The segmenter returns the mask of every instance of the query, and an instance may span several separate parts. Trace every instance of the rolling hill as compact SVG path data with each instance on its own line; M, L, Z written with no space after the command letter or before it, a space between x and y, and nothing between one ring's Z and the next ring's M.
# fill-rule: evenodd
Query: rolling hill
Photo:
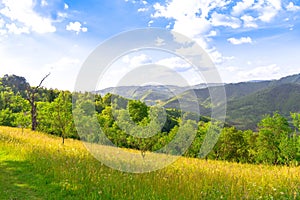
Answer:
M94 158L81 141L69 139L62 146L60 138L46 134L14 128L0 127L0 199L92 199L170 199L265 199L299 199L299 180L300 174L299 167L255 165L179 157L176 162L160 170L144 173L125 173L108 167ZM108 147L101 146L107 151L115 150ZM163 156L148 152L146 156L153 154L158 157ZM113 158L106 158L113 161Z
M224 87L226 93L227 107L227 111L226 122L241 129L255 129L256 125L265 114L270 114L276 111L285 116L289 116L290 112L300 112L300 73L282 78L278 80L258 81L252 81L246 82L225 84ZM193 112L195 103L198 103L201 115L210 116L212 107L216 107L217 108L222 106L222 98L213 106L211 100L211 93L217 93L218 90L222 89L219 84L210 84L208 85L202 84L191 87L167 86L152 85L146 86L125 86L114 88L109 88L97 92L103 95L107 93L114 93L132 99L140 99L149 105L160 104L167 108L175 108Z
M271 114L276 111L288 118L291 112L300 112L300 84L295 84L289 83L271 87L239 98L228 101L227 106L227 122L232 125L236 126L237 128L244 129L255 129L257 124L262 118L266 114Z

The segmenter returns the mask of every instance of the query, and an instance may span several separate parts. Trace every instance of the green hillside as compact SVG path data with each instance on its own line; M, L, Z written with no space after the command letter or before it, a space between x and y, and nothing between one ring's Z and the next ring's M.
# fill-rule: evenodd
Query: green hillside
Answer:
M290 112L299 112L300 104L299 98L300 74L298 74L278 79L280 80L266 81L248 82L225 84L224 87L226 93L227 105L227 120L226 122L241 129L255 129L258 122L262 119L265 114L270 114L277 111L281 114L287 117L289 116ZM186 91L165 101L163 106L170 108L179 108L179 101L184 105L183 109L190 111L194 109L188 105L192 105L196 101L198 101L200 110L202 115L209 116L211 115L211 110L212 106L210 93L218 89L218 86L209 88L190 90ZM193 94L196 94L197 99L193 98Z
M296 84L283 84L281 85L275 86L243 97L238 99L233 100L228 102L227 107L227 118L229 123L239 128L246 129L254 129L257 123L262 119L265 114L272 114L272 112L277 111L286 117L290 116L290 112L300 112L300 85Z
M65 146L61 144L60 138L41 133L14 128L0 127L0 199L73 199L189 199L300 199L300 167L255 165L231 163L218 161L203 160L188 158L181 158L166 168L153 172L141 174L131 174L114 170L105 166L92 157L79 140L66 139Z

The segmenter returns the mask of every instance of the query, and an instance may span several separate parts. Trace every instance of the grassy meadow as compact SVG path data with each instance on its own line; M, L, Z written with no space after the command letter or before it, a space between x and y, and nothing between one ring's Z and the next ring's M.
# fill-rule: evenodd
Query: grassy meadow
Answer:
M300 199L300 167L254 165L185 158L181 158L171 165L163 169L152 172L140 174L125 173L107 167L92 157L81 142L76 140L66 139L64 145L61 144L61 138L46 134L13 128L0 127L0 199L83 199L200 199Z

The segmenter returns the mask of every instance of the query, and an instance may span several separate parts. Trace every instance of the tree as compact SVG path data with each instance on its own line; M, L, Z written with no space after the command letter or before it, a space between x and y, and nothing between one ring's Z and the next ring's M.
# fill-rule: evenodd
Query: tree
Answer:
M17 127L21 127L22 128L22 132L23 134L24 128L27 128L30 124L30 115L26 112L19 112L21 113L16 113L15 123Z
M118 109L118 105L116 101L112 104L113 111L116 118L116 125L122 130L126 133L130 135L127 139L128 146L132 148L139 149L143 158L145 157L145 153L153 148L153 146L157 143L159 138L154 136L161 132L161 130L164 124L166 116L165 115L164 109L156 106L150 107L149 118L148 117L148 107L143 103L139 101L133 101L129 102L127 106L128 110L122 109ZM119 107L124 107L123 105Z
M300 131L300 113L290 113L290 115L291 115L294 128L295 132L296 133Z
M37 112L36 95L37 93L39 88L40 88L45 79L51 74L49 73L40 81L39 85L35 87L30 87L28 84L27 91L27 99L30 104L31 108L31 121L32 127L31 127L33 131L35 131L37 127Z
M222 131L219 139L216 146L220 159L223 160L238 162L244 162L246 159L248 146L246 141L244 140L243 133L241 130L237 130L233 127L229 127L231 128L224 128Z
M24 98L26 98L26 90L29 86L29 84L24 77L16 76L18 75L7 75L6 73L2 79L2 85L7 88L10 88L13 92L15 94L20 93L20 95Z
M257 157L256 161L262 163L260 162L271 164L280 164L280 158L283 154L283 150L284 149L280 148L280 144L285 141L287 137L289 137L291 130L288 123L287 119L282 116L276 112L272 116L268 115L264 118L261 121L258 125L259 127L259 131L257 141Z
M7 109L0 110L0 125L7 126L13 126L13 123L15 119L14 117L15 117L10 109L6 108Z
M71 95L70 93L62 91L59 95L51 104L52 109L53 111L51 115L51 122L54 131L58 133L62 138L62 144L64 144L64 141L68 134L68 133L72 132L72 128L73 130L76 128L73 128L74 126L72 114L72 110Z
M257 153L256 149L257 145L257 141L258 133L251 130L245 130L243 134L244 139L247 144L247 151L246 162L251 163L255 163L255 160Z
M101 138L100 137L100 127L98 121L97 114L94 103L89 96L89 94L81 94L86 96L81 96L76 102L74 106L73 113L74 119L76 123L76 127L81 140L87 142L94 143L98 143Z
M148 117L148 108L146 104L140 101L134 100L130 100L128 104L128 108L131 120L137 123L141 122L144 118Z

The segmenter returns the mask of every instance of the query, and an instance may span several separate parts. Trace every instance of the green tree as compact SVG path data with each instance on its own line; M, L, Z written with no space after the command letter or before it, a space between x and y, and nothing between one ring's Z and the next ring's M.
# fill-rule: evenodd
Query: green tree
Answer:
M13 92L15 94L19 93L23 98L26 98L26 91L29 85L29 84L24 77L22 77L15 75L7 75L7 74L1 79L2 85L6 88L10 88Z
M5 109L0 110L0 125L7 126L14 126L15 117L10 109L7 108Z
M21 113L16 113L15 116L15 126L23 128L22 129L22 134L24 130L24 128L28 128L30 124L31 121L30 118L29 112L19 112Z
M53 112L51 114L51 123L54 131L58 133L62 138L62 142L64 145L64 142L65 138L69 136L74 135L75 129L73 121L72 110L71 94L68 92L64 92L62 91L59 95L51 104Z
M300 113L290 113L292 120L293 125L294 127L295 133L299 132L300 130Z
M159 134L164 124L166 116L164 115L165 113L163 109L158 107L150 107L149 120L147 112L148 108L144 108L145 105L143 103L136 101L134 107L131 111L123 109L117 110L117 105L113 104L113 108L116 119L116 125L126 133L130 135L127 139L128 146L132 148L138 149L141 151L141 155L144 157L146 152L152 149L155 143L157 143L158 139L155 135ZM134 111L134 108L138 112L142 112L144 114L143 118L140 118L141 121L135 121L131 120L130 112Z
M89 98L91 97L86 96L86 98L84 97L80 98L73 107L73 116L76 123L75 125L81 140L84 141L92 143L98 143L99 141L100 132L100 128L97 116L97 111L96 113L94 102ZM90 95L88 94L83 94L85 95Z
M51 116L52 118L51 113L53 113L54 112L53 107L52 107L50 102L37 102L37 111L39 114L37 117L38 127L37 125L37 130L51 134L56 134L54 130L53 129L51 122L52 121Z
M236 130L234 126L229 128L224 128L222 131L216 146L219 157L219 159L224 160L238 162L245 162L247 159L248 152L247 154L248 145L243 136L243 131L239 130Z
M280 149L280 144L285 141L287 137L289 137L291 130L288 123L287 119L282 116L276 112L272 116L268 115L264 118L261 121L258 125L259 127L259 134L257 140L257 157L256 161L260 163L276 164L280 164L283 149L281 147Z
M244 139L247 144L247 151L246 162L251 163L255 163L255 161L257 153L257 141L258 133L251 130L245 130L243 134Z
M146 104L140 101L134 100L130 100L128 104L128 109L130 116L131 119L136 123L138 123L142 121L143 119L148 117L148 108Z

